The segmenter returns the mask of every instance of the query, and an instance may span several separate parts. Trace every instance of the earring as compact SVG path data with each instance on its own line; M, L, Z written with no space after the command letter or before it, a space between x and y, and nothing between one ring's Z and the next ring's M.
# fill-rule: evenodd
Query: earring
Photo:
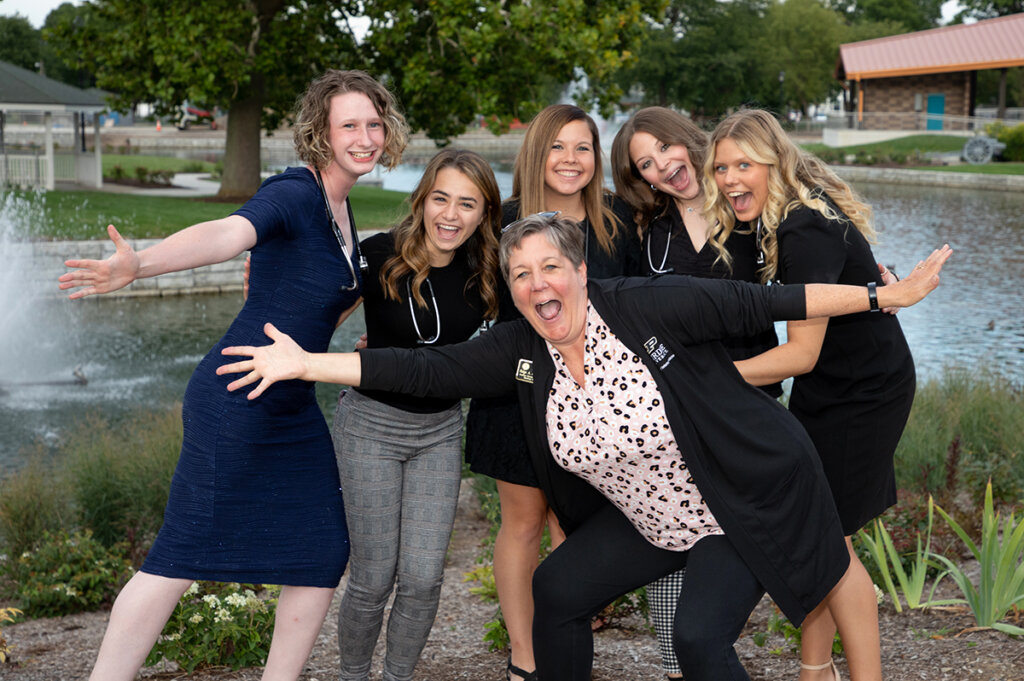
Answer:
M657 192L658 191L657 188L652 184L654 183L650 184L651 189L653 192Z

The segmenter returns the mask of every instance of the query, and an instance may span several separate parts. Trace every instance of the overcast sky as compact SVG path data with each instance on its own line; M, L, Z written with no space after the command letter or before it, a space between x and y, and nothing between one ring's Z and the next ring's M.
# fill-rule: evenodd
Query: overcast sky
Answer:
M49 12L64 2L70 1L77 5L79 0L0 0L0 15L10 15L19 14L28 18L31 24L37 28L40 28ZM949 0L942 5L943 21L946 22L956 14L959 8L958 0Z

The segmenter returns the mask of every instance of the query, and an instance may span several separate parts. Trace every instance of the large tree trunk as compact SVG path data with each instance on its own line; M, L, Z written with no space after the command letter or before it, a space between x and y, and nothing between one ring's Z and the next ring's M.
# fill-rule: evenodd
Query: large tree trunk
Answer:
M254 83L253 94L246 98L233 102L228 113L223 173L220 189L217 195L218 199L244 201L251 197L259 188L261 163L260 152L261 128L261 117L263 105L262 83ZM257 76L253 81L260 80Z

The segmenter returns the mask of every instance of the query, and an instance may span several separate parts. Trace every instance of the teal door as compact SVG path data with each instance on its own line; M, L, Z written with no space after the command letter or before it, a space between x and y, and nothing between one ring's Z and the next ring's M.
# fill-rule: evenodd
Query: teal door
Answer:
M945 94L927 94L927 112L928 116L926 129L931 130L943 130L943 121L941 117L944 113Z

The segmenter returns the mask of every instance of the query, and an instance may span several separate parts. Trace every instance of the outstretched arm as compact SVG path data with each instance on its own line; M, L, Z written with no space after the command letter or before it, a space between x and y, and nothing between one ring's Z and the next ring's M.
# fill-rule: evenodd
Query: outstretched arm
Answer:
M108 233L116 248L115 254L104 260L69 259L64 262L66 266L74 269L58 278L60 290L78 289L68 296L73 299L115 291L139 279L225 261L256 245L256 230L247 218L235 215L220 219L197 224L180 231L152 246L139 252L134 251L113 225L108 225Z
M250 359L217 367L216 374L243 373L247 374L227 385L227 390L233 391L259 381L259 385L247 395L248 399L255 399L275 382L296 379L344 384L357 387L361 378L361 361L358 353L307 353L290 337L268 322L264 327L264 332L274 342L265 346L238 346L223 348L222 355L250 357Z
M828 317L870 310L869 294L864 286L806 284L805 288L807 321L790 321L787 326L787 342L749 359L735 362L736 367L746 381L757 386L767 385L811 371L817 362L828 324ZM936 250L925 260L920 262L910 274L902 280L892 278L876 290L878 306L884 313L912 305L927 296L939 283L939 272L953 252L947 245Z

